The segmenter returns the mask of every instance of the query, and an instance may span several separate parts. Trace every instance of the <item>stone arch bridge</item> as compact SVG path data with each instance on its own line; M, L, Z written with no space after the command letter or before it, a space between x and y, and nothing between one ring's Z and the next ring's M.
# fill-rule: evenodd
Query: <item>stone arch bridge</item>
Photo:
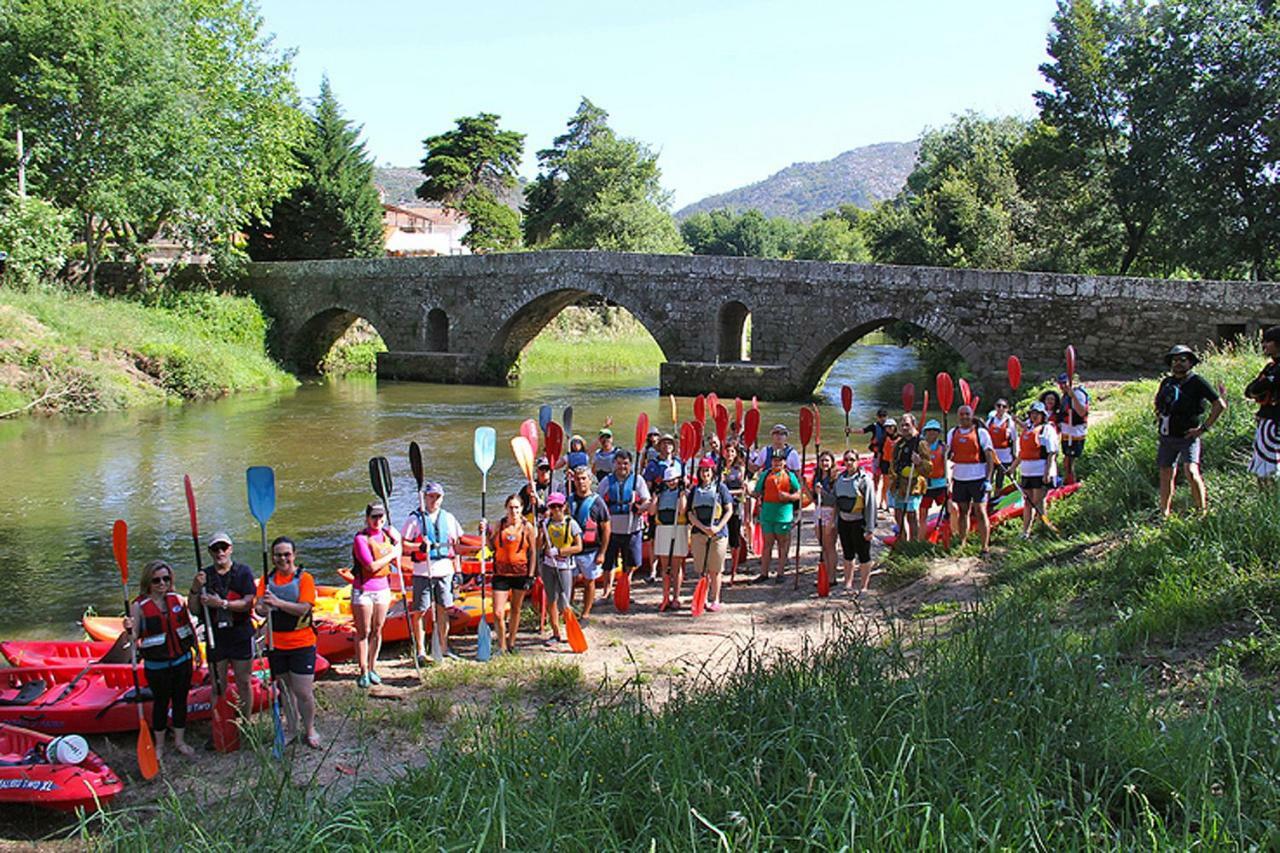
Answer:
M282 362L306 372L358 316L371 322L390 350L378 356L379 377L430 382L490 384L508 383L521 350L566 306L594 296L625 308L653 335L665 358L661 371L661 393L694 394L706 391L779 400L808 398L836 358L861 336L896 319L913 323L957 350L974 370L979 383L1002 376L1008 354L1018 353L1027 369L1056 370L1067 342L1076 344L1082 372L1155 370L1169 345L1180 341L1195 346L1280 322L1280 287L1271 283L1183 281L738 258L566 251L430 258L251 263L245 286L273 319L270 347ZM750 317L749 344L743 330Z

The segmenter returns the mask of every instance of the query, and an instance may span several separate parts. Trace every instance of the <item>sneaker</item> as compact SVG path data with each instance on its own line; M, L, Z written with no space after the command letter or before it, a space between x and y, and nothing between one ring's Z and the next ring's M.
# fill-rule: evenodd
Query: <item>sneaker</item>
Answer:
M416 658L416 662L419 667L426 667L429 663L429 658L425 655L419 654Z
M711 612L716 612L721 609L722 605L714 602L711 602L706 605L706 609Z
M361 674L356 681L356 685L358 688L365 689L369 687L370 683L369 676L366 674Z
M763 574L755 577L749 582L755 584L758 583L765 583L769 580L769 576Z
M456 660L460 660L461 656L451 649L445 651L444 656L446 658Z
M371 670L368 674L368 680L369 684L374 685L378 685L382 684L382 679L376 672Z
M553 647L561 642L560 638L552 636L546 639L542 644L546 647Z

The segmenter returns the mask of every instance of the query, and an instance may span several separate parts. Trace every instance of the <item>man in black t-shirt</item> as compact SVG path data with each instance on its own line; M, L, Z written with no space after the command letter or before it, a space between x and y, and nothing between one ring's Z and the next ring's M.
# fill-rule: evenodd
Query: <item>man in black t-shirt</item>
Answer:
M1154 400L1159 436L1157 456L1160 478L1160 509L1163 516L1169 517L1176 483L1176 469L1181 464L1189 481L1194 502L1201 513L1207 511L1207 493L1200 471L1201 436L1210 429L1226 408L1224 387L1220 382L1217 391L1191 369L1198 363L1198 357L1188 346L1176 345L1164 356L1171 372L1161 382ZM1211 403L1211 411L1202 426L1200 420L1206 402Z
M251 666L253 657L253 628L250 616L255 602L257 583L251 567L232 560L232 541L226 533L218 531L207 543L214 565L196 574L190 592L190 609L203 619L206 606L211 624L205 628L212 631L213 641L207 648L207 655L221 685L227 685L228 661L234 674L241 713L248 719L251 710L252 694L250 687Z

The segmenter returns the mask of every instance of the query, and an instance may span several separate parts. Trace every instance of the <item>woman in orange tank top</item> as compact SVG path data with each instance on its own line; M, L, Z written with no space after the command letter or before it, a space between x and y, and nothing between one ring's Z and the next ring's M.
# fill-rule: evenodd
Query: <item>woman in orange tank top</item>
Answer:
M523 517L523 503L519 495L513 494L504 502L506 513L499 523L490 529L490 546L494 553L494 575L492 582L497 639L500 652L514 652L523 601L533 582L535 568L532 558L535 540L535 528ZM511 606L511 620L506 619L508 600Z

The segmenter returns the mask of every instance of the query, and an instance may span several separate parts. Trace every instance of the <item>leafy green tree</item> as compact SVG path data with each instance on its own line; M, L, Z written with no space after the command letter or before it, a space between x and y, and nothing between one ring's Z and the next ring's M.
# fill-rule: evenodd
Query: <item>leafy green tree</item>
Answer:
M33 154L28 175L31 191L74 213L84 246L90 287L98 260L109 243L133 252L167 225L199 246L231 234L249 214L264 209L297 180L289 149L303 127L290 77L290 56L277 52L262 34L254 5L242 0L117 0L7 0L0 15L0 104L6 105L9 125L22 128Z
M618 137L607 124L607 113L584 97L563 135L555 139L552 148L539 152L540 173L526 199L526 244L549 248L569 248L662 253L682 252L686 249L668 209L670 196L661 188L657 155L640 142Z
M498 129L500 117L489 112L457 119L455 129L423 140L426 152L420 168L425 178L416 195L425 200L441 202L445 207L464 213L471 228L462 241L474 251L499 251L518 247L520 243L519 213L502 202L500 197L517 186L516 172L523 149L524 135L517 132Z
M67 213L42 200L30 197L20 198L13 192L4 197L0 212L0 249L8 254L3 282L6 287L28 288L53 279L61 270L71 245L71 229Z
M800 237L794 254L797 259L831 261L865 262L870 260L870 254L861 233L841 215L820 217L809 225Z
M695 254L768 258L792 258L803 226L783 217L768 218L756 208L739 214L725 208L707 212L698 212L688 217L681 225L681 235Z
M250 255L256 260L280 260L382 256L384 252L381 203L373 180L374 166L359 138L360 129L345 120L327 77L323 78L308 133L295 150L295 156L303 171L303 181L289 195L275 203L266 220L253 222L247 227Z

